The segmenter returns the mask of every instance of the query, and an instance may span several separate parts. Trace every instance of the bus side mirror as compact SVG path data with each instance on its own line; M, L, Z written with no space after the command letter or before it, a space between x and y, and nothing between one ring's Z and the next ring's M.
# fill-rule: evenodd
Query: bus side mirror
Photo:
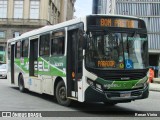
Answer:
M88 38L87 34L83 34L83 47L82 45L83 49L86 49L87 48L87 44Z

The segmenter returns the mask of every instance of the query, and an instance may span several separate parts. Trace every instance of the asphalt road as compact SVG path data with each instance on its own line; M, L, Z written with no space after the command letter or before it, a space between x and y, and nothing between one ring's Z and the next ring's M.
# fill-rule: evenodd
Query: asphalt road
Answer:
M56 101L53 96L45 95L41 95L33 92L21 93L18 88L9 86L8 81L5 79L0 79L0 111L59 111L52 113L53 116L53 114L58 117L61 117L61 115L64 117L84 117L88 117L85 119L92 119L89 117L93 117L97 120L100 120L105 118L103 117L115 117L119 119L119 120L123 119L124 120L128 118L126 117L131 117L139 119L139 116L138 118L133 116L136 113L140 113L144 111L148 111L150 113L154 113L154 111L160 111L160 92L156 92L150 91L150 95L148 99L134 101L130 103L120 103L114 106L105 106L104 104L100 103L85 103L73 102L73 103L70 107L66 107L59 105ZM141 117L140 117L141 120L143 118Z

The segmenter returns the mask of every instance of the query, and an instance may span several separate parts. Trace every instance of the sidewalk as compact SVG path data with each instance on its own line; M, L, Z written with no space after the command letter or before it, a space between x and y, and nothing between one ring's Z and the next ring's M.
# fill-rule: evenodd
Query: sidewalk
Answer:
M149 88L150 91L155 91L160 92L160 78L153 78L153 83L150 83Z
M160 78L153 78L153 83L157 83L160 84Z
M150 83L149 86L150 91L155 91L160 92L160 84L154 83Z
M160 92L160 78L153 78L153 83L150 83L149 89L151 90L149 91L155 91Z

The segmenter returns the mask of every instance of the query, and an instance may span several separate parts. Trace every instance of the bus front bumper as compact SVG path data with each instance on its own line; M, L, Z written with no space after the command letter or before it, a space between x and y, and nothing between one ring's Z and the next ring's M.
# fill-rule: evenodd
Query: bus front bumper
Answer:
M130 102L134 100L141 99L143 99L148 98L149 94L149 85L147 86L143 89L132 90L124 91L106 91L102 92L95 89L91 87L88 88L85 93L85 101L90 102L117 102L115 103L124 102Z

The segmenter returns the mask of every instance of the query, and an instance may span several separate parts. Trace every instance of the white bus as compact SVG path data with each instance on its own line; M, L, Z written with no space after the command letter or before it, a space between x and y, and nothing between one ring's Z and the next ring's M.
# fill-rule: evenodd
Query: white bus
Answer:
M7 60L8 66L8 78L11 84L18 87L21 92L23 92L27 89L41 94L43 93L55 96L59 104L66 106L70 105L71 101L74 100L81 102L103 102L107 104L113 105L120 102L130 102L134 100L147 98L149 94L148 85L148 79L147 75L148 69L148 44L147 31L145 23L143 20L136 17L115 15L89 15L82 18L72 20L62 23L41 28L25 33L18 37L8 40L7 47L8 45L8 56Z

